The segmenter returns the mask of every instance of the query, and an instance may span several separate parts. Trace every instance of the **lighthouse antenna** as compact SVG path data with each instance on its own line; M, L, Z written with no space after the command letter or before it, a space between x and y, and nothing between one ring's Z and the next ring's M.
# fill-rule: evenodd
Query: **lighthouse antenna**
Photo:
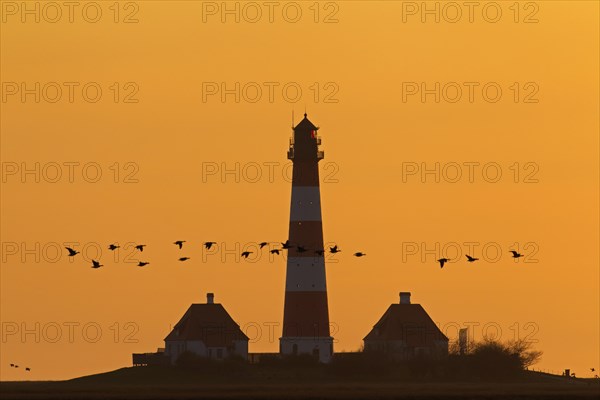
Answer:
M294 127L294 110L292 110L292 130Z

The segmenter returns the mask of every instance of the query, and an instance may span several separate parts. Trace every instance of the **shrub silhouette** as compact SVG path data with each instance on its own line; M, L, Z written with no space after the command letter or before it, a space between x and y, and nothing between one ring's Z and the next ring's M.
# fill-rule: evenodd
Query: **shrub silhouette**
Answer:
M517 376L523 370L521 360L518 354L512 351L510 347L499 342L493 341L486 341L476 345L472 353L468 357L470 358L469 369L472 375L484 378L489 378L502 379Z
M509 341L504 343L494 340L487 340L477 343L473 343L468 354L463 355L459 355L455 352L449 357L447 371L449 376L458 377L474 377L484 379L492 379L499 380L518 377L526 368L537 362L541 358L542 352L532 350L532 343L523 340Z
M215 363L210 358L202 357L194 353L189 351L184 351L177 359L175 365L182 368L189 368L205 370L209 370Z
M395 369L393 363L386 357L380 353L359 351L355 353L336 353L327 368L330 373L335 376L358 377L372 377L376 378L386 376Z
M233 375L238 374L247 370L248 366L247 361L241 357L236 355L220 360L216 360L205 357L203 357L189 351L185 351L176 359L176 365L178 368L199 370L206 374Z
M542 352L532 350L532 343L520 340L502 343L494 340L484 340L483 342L473 343L467 353L462 355L452 351L447 358L435 359L424 356L419 356L408 359L395 361L384 353L363 351L344 353L336 353L329 364L321 364L315 356L307 354L281 356L277 354L262 356L258 364L249 364L243 357L232 357L221 360L214 360L188 352L181 354L176 363L177 368L198 370L207 376L220 376L231 379L245 376L249 379L253 377L272 379L290 379L294 377L321 379L326 377L358 379L366 378L376 380L389 378L400 379L451 379L504 380L520 378L524 370L539 360Z

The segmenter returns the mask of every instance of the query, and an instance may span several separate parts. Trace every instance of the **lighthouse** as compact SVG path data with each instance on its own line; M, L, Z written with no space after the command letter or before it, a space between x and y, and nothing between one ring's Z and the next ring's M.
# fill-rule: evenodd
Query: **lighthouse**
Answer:
M322 139L316 134L319 128L309 121L305 112L303 119L293 129L293 136L290 140L288 155L293 164L291 202L288 240L291 246L288 250L286 277L283 332L280 342L280 351L281 355L302 354L311 354L323 362L329 362L333 354L333 339L330 334L324 253L323 233L320 194L318 162L324 158L324 152L318 149Z

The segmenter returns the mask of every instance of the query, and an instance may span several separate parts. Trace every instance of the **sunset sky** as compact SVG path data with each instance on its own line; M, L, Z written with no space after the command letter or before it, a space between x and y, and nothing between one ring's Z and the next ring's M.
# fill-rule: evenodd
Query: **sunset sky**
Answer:
M319 129L326 157L320 163L324 241L338 244L342 252L326 259L329 311L335 352L353 351L401 291L409 291L453 341L459 327L471 326L475 341L487 335L532 340L544 354L536 368L557 372L569 368L583 378L599 367L599 5L596 1L478 2L472 9L428 1L429 15L420 1L250 2L219 2L146 0L127 2L77 2L73 9L34 1L1 1L1 207L0 380L64 379L131 366L131 353L155 351L191 303L203 303L211 291L250 337L249 352L278 352L283 316L286 256L271 257L266 249L243 261L238 254L262 241L287 240L291 189L287 156L292 120L298 124L304 112ZM85 254L69 259L63 247L70 244ZM217 241L217 250L206 253L201 242ZM454 260L441 270L436 260L444 255ZM91 258L99 258L105 267L91 270ZM133 251L131 243L148 245L142 254ZM124 246L114 254L106 248L113 242ZM511 258L513 248L526 256L518 261ZM465 263L470 249L479 262ZM182 251L172 244L176 240L187 240ZM356 250L368 253L364 258L351 257ZM137 260L151 262L145 269L136 266Z

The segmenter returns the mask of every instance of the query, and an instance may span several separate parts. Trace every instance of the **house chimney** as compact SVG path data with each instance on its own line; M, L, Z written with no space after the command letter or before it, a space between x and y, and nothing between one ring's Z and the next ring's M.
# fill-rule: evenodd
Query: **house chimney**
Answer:
M410 299L411 293L409 292L400 292L400 304L411 304Z
M207 293L207 304L214 304L214 293Z

